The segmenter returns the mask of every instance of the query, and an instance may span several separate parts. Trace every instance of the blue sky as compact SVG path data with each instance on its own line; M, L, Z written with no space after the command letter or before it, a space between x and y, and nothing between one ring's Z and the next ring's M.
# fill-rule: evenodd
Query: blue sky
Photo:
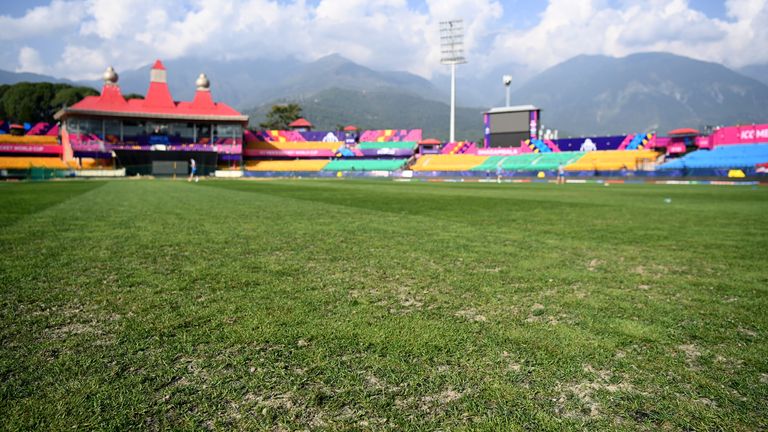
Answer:
M406 70L427 77L440 72L438 21L463 17L466 31L465 48L474 72L483 73L511 63L534 73L579 54L622 56L643 51L665 51L733 66L768 63L768 0L343 0L34 0L0 2L0 43L0 69L34 72L75 79L96 77L110 64L121 70L138 67L159 58L168 59L187 56L218 58L294 56L308 61L334 52L373 68Z

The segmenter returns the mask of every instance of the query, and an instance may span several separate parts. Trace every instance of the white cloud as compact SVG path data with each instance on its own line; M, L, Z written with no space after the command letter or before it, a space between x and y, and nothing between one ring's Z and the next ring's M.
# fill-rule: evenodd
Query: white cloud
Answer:
M80 28L80 33L84 36L94 36L105 40L120 39L134 31L138 25L147 24L147 11L151 11L155 2L151 0L88 0L86 4L90 19L86 20ZM172 6L166 2L166 7Z
M14 38L38 54L18 48L19 69L32 67L39 71L72 78L96 77L110 64L123 70L149 63L156 58L168 59L185 56L218 58L294 56L309 60L336 52L373 68L406 70L426 76L445 69L440 64L438 22L461 17L465 22L465 50L473 71L482 73L502 64L518 63L537 71L579 54L602 54L620 56L642 51L666 51L735 66L768 61L768 11L767 0L726 0L727 19L713 19L693 9L687 0L550 0L534 26L519 31L505 22L517 11L505 10L500 0L426 0L424 8L415 8L405 0L321 0L311 3L304 0L88 0L72 1L54 0L47 6L35 8L20 18L0 16L3 38ZM36 41L42 34L61 46L56 59Z
M33 48L25 46L21 48L18 58L19 66L16 72L22 72L45 73L45 66L38 51Z
M768 51L755 48L768 46L768 31L763 23L768 22L766 0L728 0L726 5L733 22L708 17L692 8L687 0L625 0L620 8L610 6L605 2L593 0L574 1L570 0L551 0L539 23L527 31L511 32L498 36L492 50L495 55L510 55L524 64L536 64L540 70L579 54L598 54L621 56L644 51L665 51L704 60L720 62L736 67L752 63L768 62Z
M55 75L67 77L73 79L91 79L103 72L111 63L105 53L98 49L94 49L82 46L72 45L68 45L65 49L60 58L51 69L60 72Z
M0 40L22 40L42 36L49 36L76 29L85 13L86 5L82 2L53 0L50 5L31 8L23 17L15 18L5 15L0 15Z

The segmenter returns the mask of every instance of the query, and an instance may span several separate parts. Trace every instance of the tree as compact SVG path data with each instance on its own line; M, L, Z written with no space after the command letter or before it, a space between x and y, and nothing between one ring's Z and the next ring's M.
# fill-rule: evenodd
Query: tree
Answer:
M68 84L36 83L21 82L13 85L0 86L0 118L20 122L52 122L54 113L63 106L73 105L87 96L99 95L97 91L88 87L74 87Z
M302 114L302 109L300 105L295 103L287 103L289 104L273 105L270 111L267 115L267 120L259 124L260 128L270 130L284 130L288 129L290 123L300 118Z
M2 103L4 113L11 119L20 122L31 122L46 121L50 120L52 115L51 102L56 92L53 84L49 83L34 83L22 82L12 86L3 94Z
M5 85L0 85L0 120L3 120L8 118L8 116L6 115L2 101L3 97L6 92L11 86L9 85L3 84Z
M123 97L127 100L132 99L141 99L141 100L145 99L144 95L139 94L135 93L130 93L126 95Z
M67 86L58 90L50 104L52 109L55 111L64 107L73 105L88 96L96 96L100 93L93 89L88 87L75 87Z

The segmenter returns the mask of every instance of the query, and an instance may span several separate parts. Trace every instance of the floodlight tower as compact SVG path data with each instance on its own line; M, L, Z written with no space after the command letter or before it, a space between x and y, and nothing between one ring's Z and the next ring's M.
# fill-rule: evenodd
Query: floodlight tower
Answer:
M463 20L460 19L440 22L441 45L441 64L451 65L451 93L450 116L450 142L455 142L455 119L456 65L467 63L464 56L463 41L464 32L463 29Z
M512 76L510 75L504 75L503 78L503 83L505 87L506 97L506 107L510 107L510 86L512 82Z

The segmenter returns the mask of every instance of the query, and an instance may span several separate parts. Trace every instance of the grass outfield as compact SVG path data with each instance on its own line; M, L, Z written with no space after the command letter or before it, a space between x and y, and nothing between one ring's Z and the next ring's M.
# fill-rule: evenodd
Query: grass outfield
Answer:
M59 429L84 430L102 429L433 430L765 430L768 426L768 188L698 186L396 183L385 181L176 181L129 180L0 184L0 421L4 430Z

